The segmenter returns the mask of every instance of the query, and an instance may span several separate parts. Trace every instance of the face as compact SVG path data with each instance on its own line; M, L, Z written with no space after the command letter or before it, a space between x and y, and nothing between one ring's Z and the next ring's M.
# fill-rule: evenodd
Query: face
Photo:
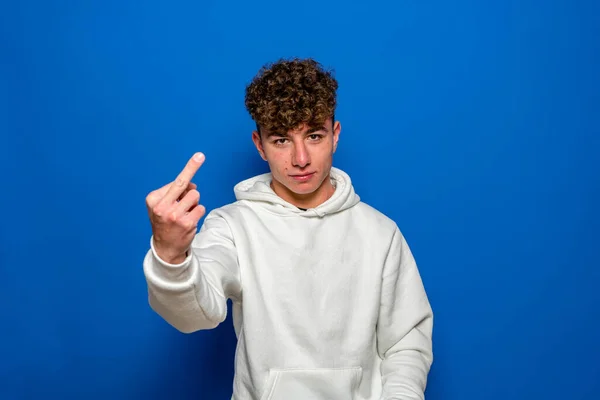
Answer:
M332 187L328 178L332 164L333 155L336 151L341 125L330 118L326 120L322 127L310 128L305 124L296 129L285 132L271 132L261 129L261 133L253 131L253 141L263 160L268 162L273 178L273 190L288 201L299 200L310 203L311 199L322 197Z

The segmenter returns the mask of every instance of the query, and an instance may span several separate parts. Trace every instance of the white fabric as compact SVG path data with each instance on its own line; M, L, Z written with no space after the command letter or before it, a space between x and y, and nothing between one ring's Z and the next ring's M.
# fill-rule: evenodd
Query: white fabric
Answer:
M231 299L235 332L238 338L232 400L278 400L423 399L428 375L432 361L432 311L415 262L407 243L395 222L360 200L347 173L332 167L331 178L336 188L334 195L315 209L301 210L277 196L270 187L271 174L265 174L240 182L234 189L237 201L208 213L193 242L187 259L179 265L168 264L157 257L153 244L143 261L151 308L178 330L188 333L213 328L225 320L227 311L226 299Z

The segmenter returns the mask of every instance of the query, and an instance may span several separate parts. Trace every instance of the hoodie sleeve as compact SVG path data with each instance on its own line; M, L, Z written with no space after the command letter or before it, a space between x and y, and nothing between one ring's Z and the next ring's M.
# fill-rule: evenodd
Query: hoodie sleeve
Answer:
M151 308L167 322L181 332L186 333L215 328L226 319L227 311L227 299L238 300L241 295L241 287L236 249L229 226L225 220L213 212L206 217L204 223L192 242L188 256L181 264L168 264L158 257L154 247L154 236L150 241L150 248L142 262L148 290L148 300Z
M407 243L397 227L384 266L380 309L377 327L377 349L382 360L381 371L383 387L381 400L423 400L428 376L433 359L432 342L433 314L415 261Z

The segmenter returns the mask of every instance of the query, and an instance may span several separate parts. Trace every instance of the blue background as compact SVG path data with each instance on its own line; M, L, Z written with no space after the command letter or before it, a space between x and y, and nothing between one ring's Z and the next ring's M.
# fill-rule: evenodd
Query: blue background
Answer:
M195 150L205 152L207 160L195 179L208 210L233 201L233 184L267 169L251 143L252 123L243 105L244 88L262 64L282 57L311 56L334 70L340 82L338 118L342 121L342 136L334 164L350 173L360 197L397 221L414 251L435 312L434 361L427 392L428 400L503 399L600 399L600 278L598 257L600 186L600 5L591 1L418 2L401 0L350 4L346 1L275 2L109 1L14 2L0 7L0 188L0 399L225 399L230 396L235 338L230 318L215 330L186 335L176 332L149 309L142 266L151 233L144 202L146 193L172 180Z

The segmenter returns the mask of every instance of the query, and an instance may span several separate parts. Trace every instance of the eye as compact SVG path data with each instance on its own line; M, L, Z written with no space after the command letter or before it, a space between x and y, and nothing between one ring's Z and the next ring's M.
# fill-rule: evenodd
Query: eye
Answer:
M309 138L314 141L314 140L318 140L322 138L322 135L316 134L312 134L308 136L310 137Z
M274 140L274 142L273 143L277 145L281 145L286 144L284 143L288 140L285 138L281 138Z

